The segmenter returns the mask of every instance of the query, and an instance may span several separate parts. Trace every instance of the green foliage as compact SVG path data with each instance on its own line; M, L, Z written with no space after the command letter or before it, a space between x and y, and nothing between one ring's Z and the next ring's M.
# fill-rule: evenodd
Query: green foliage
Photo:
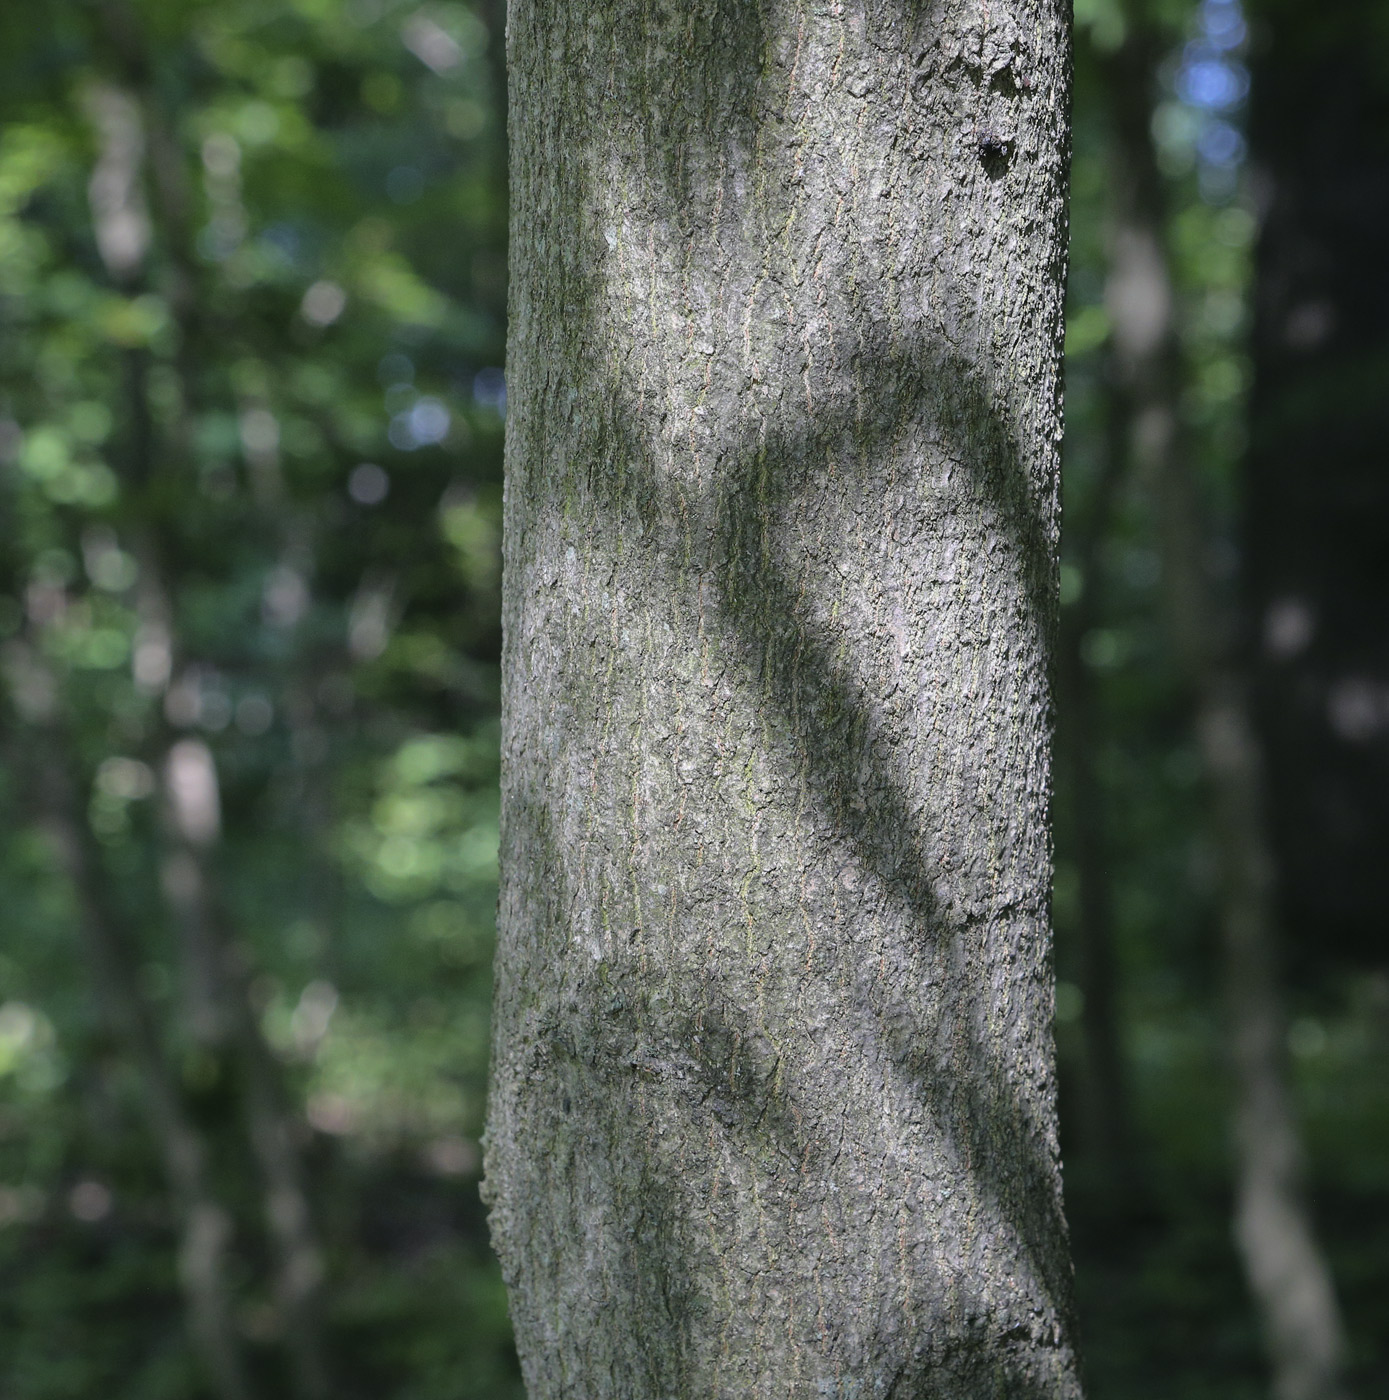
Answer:
M0 893L10 931L0 963L0 1396L202 1397L212 1392L181 1319L177 1219L145 1113L142 1072L103 1014L108 990L82 941L82 902L40 821L46 775L33 734L49 734L99 858L96 879L131 940L130 969L188 1110L214 1146L216 1186L235 1216L230 1283L257 1395L289 1394L254 1173L238 1118L239 1071L189 1037L177 923L161 890L161 766L169 738L197 736L211 748L220 781L221 839L214 863L229 921L250 968L250 999L294 1118L328 1266L324 1308L337 1395L506 1397L520 1392L503 1299L477 1196L496 878L496 745L501 423L495 380L504 342L505 214L499 11L388 0L118 4L9 7L0 27L4 130L0 140L0 619L7 686ZM168 592L164 680L149 594L155 581Z
M1107 282L1114 235L1112 191L1125 159L1106 86L1105 63L1128 46L1144 56L1152 136L1164 178L1180 353L1177 427L1197 481L1208 570L1223 604L1237 615L1250 328L1257 218L1246 180L1214 189L1204 181L1197 141L1206 115L1181 100L1177 78L1183 46L1197 34L1199 6L1078 0L1062 574L1063 633L1073 626L1094 722L1075 727L1075 689L1064 677L1060 686L1055 909L1061 989L1057 999L1063 1142L1089 1392L1097 1400L1224 1400L1268 1394L1261 1342L1232 1241L1230 1113L1215 902L1215 859L1206 822L1207 797L1191 730L1191 703L1170 645L1155 482L1129 470L1113 481L1115 389ZM1286 990L1293 1012L1288 1054L1308 1153L1310 1192L1351 1331L1357 1394L1379 1393L1385 1378L1384 1291L1370 1277L1389 1245L1382 1216L1368 1205L1389 1177L1382 1155L1389 1138L1389 992L1381 975L1331 973ZM1136 1160L1135 1180L1119 1183L1086 1138L1087 1057L1080 806L1098 801L1104 833L1119 1044ZM1080 791L1071 754L1081 746L1093 760L1099 791ZM1330 392L1316 411L1336 412Z

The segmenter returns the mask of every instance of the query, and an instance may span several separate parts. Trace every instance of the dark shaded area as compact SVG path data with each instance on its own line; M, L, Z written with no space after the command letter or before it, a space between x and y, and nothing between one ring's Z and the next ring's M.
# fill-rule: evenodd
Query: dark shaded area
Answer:
M1125 135L1108 124L1100 83L1135 47L1151 54L1129 80L1133 130L1154 143L1169 213L1161 229L1175 279L1176 421L1204 544L1196 547L1214 606L1201 622L1218 645L1256 634L1241 656L1258 659L1261 618L1245 606L1261 566L1255 532L1267 477L1258 469L1262 360L1246 358L1265 273L1258 221L1271 190L1259 177L1260 70L1272 43L1292 55L1370 53L1371 19L1212 1L1181 16L1130 6L1121 25L1094 15L1082 26L1078 68L1062 587L1064 636L1073 627L1074 666L1062 674L1057 894L1064 1150L1085 1345L1094 1395L1266 1395L1265 1351L1232 1236L1231 1098L1218 997L1217 858L1181 656L1172 643L1152 481L1122 479L1103 527L1095 527L1116 450L1105 429L1118 398L1106 364L1113 350L1115 233L1099 213L1112 205L1113 155ZM1328 884L1301 921L1285 913L1278 979L1291 1015L1281 1053L1306 1151L1308 1196L1347 1320L1350 1394L1374 1394L1384 1387L1384 1294L1371 1279L1389 1248L1389 1222L1375 1197L1387 1180L1385 958L1366 941L1351 959L1331 926L1346 888L1330 891L1354 853L1321 828ZM1286 132L1317 125L1339 100L1335 63L1309 70L1272 100ZM1340 534L1321 512L1321 467L1303 473L1296 524L1304 557L1341 550ZM1341 407L1376 416L1379 401L1343 381L1340 393L1306 395L1307 422L1334 441ZM1092 1123L1107 1093L1110 1120L1132 1124L1135 1172L1126 1183L1116 1172ZM1095 996L1116 1009L1117 1057L1095 1066ZM1265 758L1277 778L1312 735L1266 732ZM1106 909L1107 968L1088 957L1097 911ZM1107 869L1085 855L1098 808ZM1245 91L1254 103L1245 165ZM1076 722L1086 703L1096 720L1087 731ZM1375 236L1361 223L1346 247ZM1276 875L1288 887L1283 850Z
M1260 711L1267 740L1280 880L1288 928L1290 969L1298 976L1324 977L1335 966L1380 967L1384 960L1386 834L1389 830L1389 487L1389 292L1383 232L1389 217L1389 67L1383 51L1389 32L1382 6L1360 0L1322 14L1269 0L1257 7L1249 129L1251 180L1263 210L1250 347L1254 370L1245 489L1250 645L1257 659Z

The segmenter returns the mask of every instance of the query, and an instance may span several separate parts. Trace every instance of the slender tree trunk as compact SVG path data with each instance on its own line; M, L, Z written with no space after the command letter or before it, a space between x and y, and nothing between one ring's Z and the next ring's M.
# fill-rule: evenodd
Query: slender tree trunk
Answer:
M1058 743L1070 792L1071 830L1078 883L1078 977L1083 999L1081 1022L1084 1044L1081 1117L1084 1141L1106 1209L1119 1208L1132 1200L1138 1175L1123 1049L1119 1026L1108 799L1096 754L1104 745L1099 697L1082 653L1085 636L1098 621L1099 547L1110 520L1121 474L1122 448L1110 440L1088 514L1078 522L1068 510L1067 525L1082 583L1081 595L1063 614L1058 643Z
M220 795L214 758L202 739L182 738L169 743L162 773L167 838L163 886L184 946L200 949L199 971L205 974L208 1018L193 1028L211 1048L228 1057L235 1065L249 1144L261 1178L265 1218L275 1258L274 1293L297 1396L314 1400L329 1393L319 1317L323 1262L303 1182L294 1119L284 1100L280 1073L261 1032L250 998L246 960L229 930L212 866L220 829Z
M1245 479L1246 597L1262 643L1254 675L1261 731L1266 737L1272 814L1280 874L1280 897L1297 972L1315 974L1335 965L1383 969L1385 832L1389 829L1389 569L1388 393L1384 390L1385 325L1389 323L1389 279L1384 274L1385 228L1389 223L1389 57L1381 0L1347 0L1326 9L1278 0L1248 0L1253 29L1249 159L1263 212L1255 271L1249 447Z
M1058 397L1069 78L1066 10L1060 3L910 5L514 0L510 11L512 268L506 544L501 928L486 1188L532 1400L562 1397L918 1396L1055 1400L1078 1395L1055 1126L1049 914L1050 656L1054 631Z
M180 1227L179 1274L190 1337L218 1400L250 1400L252 1393L233 1316L226 1261L233 1234L232 1219L211 1185L206 1141L186 1113L155 1024L137 983L134 942L120 922L102 875L101 862L68 765L70 746L59 720L56 682L33 648L12 644L8 658L12 688L30 740L24 756L31 773L37 819L50 840L60 871L68 881L96 1002L116 1040L138 1071L148 1126L159 1150Z
M1165 240L1161 179L1150 142L1147 82L1153 67L1136 47L1110 60L1108 76L1118 142L1109 302L1114 323L1114 350L1131 428L1132 460L1156 496L1170 630L1176 656L1193 690L1196 733L1210 792L1234 1095L1235 1237L1266 1338L1276 1400L1332 1400L1341 1395L1342 1326L1327 1266L1302 1191L1302 1156L1285 1064L1286 1027L1279 989L1273 862L1266 824L1261 756L1251 717L1246 681L1204 564L1205 529L1177 409L1181 367L1174 318L1174 290Z
M194 1039L235 1061L246 1132L260 1176L266 1221L275 1261L274 1289L294 1391L299 1400L318 1400L330 1391L320 1323L323 1264L300 1167L295 1121L286 1104L281 1079L250 1002L245 954L231 931L214 866L221 833L220 791L214 757L203 740L179 735L160 719L158 740L165 824L161 868L163 892L180 939L187 1029ZM130 89L96 84L88 93L88 106L101 150L89 189L98 248L113 280L129 289L144 282L152 232L158 226L170 256L167 291L181 334L178 366L183 403L161 440L148 412L148 363L143 351L125 351L130 430L125 474L130 491L144 493L169 461L184 463L192 457L193 350L199 330L188 249L189 198L178 141L153 92L137 16L122 0L106 0L101 13ZM179 673L183 662L176 625L173 590L166 572L167 542L155 523L132 541L140 572L134 668L137 686L168 710L172 687L197 686L196 675ZM154 218L143 197L147 163ZM147 521L159 522L158 508L145 511Z
M148 1120L161 1153L181 1226L178 1268L186 1302L190 1331L216 1393L225 1400L245 1400L252 1395L233 1318L226 1259L233 1236L232 1218L208 1182L207 1144L183 1111L174 1079L162 1054L156 1032L134 983L126 937L113 925L109 897L98 889L98 859L88 829L76 812L70 783L57 758L45 768L42 782L49 805L47 825L78 904L79 922L94 974L97 997L140 1071Z

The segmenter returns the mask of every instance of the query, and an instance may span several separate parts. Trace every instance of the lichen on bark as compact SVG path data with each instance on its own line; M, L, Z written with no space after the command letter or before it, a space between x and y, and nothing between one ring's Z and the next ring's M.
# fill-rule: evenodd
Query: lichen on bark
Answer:
M1056 1140L1051 1019L1048 800L1068 59L1064 5L868 4L513 0L509 21L513 206L505 599L502 886L486 1189L532 1397L810 1396L1059 1397L1077 1396Z

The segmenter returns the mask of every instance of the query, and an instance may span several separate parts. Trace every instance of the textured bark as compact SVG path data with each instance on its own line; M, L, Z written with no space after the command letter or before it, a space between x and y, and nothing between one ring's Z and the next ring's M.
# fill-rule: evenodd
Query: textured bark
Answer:
M501 926L486 1186L530 1395L545 1397L1070 1397L1079 1393L1068 1318L1070 1278L1055 1129L1049 910L1049 658L1054 628L1059 361L1069 69L1063 4L693 4L512 2L509 33L513 202L506 546Z
M1111 58L1106 72L1117 140L1112 209L1114 217L1109 294L1121 402L1130 424L1132 464L1156 497L1170 637L1194 699L1194 724L1210 796L1210 827L1215 847L1227 1022L1232 1071L1235 1165L1235 1238L1264 1333L1275 1400L1337 1400L1342 1395L1343 1329L1331 1279L1302 1189L1302 1150L1285 1064L1286 1024L1279 985L1274 866L1267 827L1262 756L1251 717L1247 678L1203 561L1205 528L1188 452L1179 430L1180 351L1173 313L1173 283L1165 237L1161 179L1150 143L1146 79L1155 66L1137 41Z

